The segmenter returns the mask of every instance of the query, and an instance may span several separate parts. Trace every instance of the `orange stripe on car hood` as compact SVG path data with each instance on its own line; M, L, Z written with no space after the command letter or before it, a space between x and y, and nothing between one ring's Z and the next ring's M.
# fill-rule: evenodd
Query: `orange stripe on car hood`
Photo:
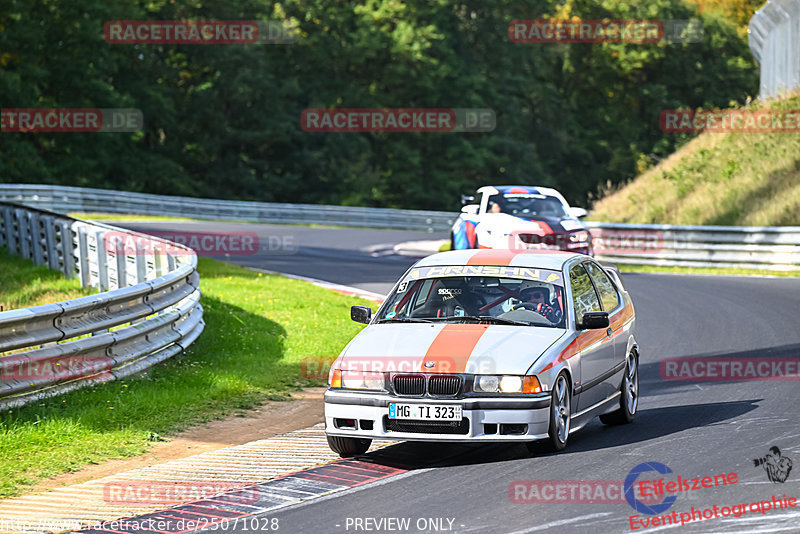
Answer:
M489 249L491 250L480 250L471 256L467 262L467 265L508 266L512 260L518 253L518 251Z
M432 373L463 373L466 369L468 361L479 340L488 329L488 325L464 324L446 324L433 341L429 347L422 363L422 371ZM430 362L435 363L433 367L428 368L424 365Z

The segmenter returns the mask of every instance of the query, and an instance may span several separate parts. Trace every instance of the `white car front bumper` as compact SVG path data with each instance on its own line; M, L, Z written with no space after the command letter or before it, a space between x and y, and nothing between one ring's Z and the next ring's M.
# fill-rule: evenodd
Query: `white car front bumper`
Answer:
M325 394L325 411L326 431L328 435L362 438L411 441L500 442L510 441L523 442L546 438L548 430L550 413L550 393L545 393L520 397L472 397L457 399L444 399L425 397L403 397L386 394L367 393L351 390L329 390ZM390 420L388 404L393 402L417 404L458 405L462 407L462 423L435 422L404 420Z

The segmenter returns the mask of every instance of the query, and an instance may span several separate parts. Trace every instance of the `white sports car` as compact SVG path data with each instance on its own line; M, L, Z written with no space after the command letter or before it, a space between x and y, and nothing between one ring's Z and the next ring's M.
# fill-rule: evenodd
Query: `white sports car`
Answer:
M570 434L598 415L607 424L632 422L638 406L638 347L634 338L635 315L632 301L615 270L607 270L587 255L555 251L468 250L439 253L420 260L405 273L373 317L369 307L353 306L351 319L369 325L348 344L332 366L324 400L326 431L331 448L343 457L364 453L374 439L443 441L534 442L540 440L552 450L563 450Z
M570 206L561 194L554 189L536 186L484 186L476 191L480 196L478 203L464 206L461 214L454 224L451 233L451 250L458 250L482 248L507 249L554 249L593 255L591 234L586 226L579 219L587 214L585 209ZM475 197L462 197L462 201L475 200Z

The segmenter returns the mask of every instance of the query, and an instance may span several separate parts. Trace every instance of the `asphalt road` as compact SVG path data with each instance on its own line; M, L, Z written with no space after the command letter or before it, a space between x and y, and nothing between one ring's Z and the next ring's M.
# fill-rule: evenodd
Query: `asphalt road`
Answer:
M634 424L608 428L596 420L572 435L566 451L551 455L529 455L523 446L491 445L480 446L409 443L395 445L373 455L373 461L413 468L406 474L271 512L264 517L277 518L281 532L326 533L351 532L659 532L800 532L800 507L752 512L749 504L783 496L800 498L800 424L797 412L800 395L798 381L680 382L661 380L658 363L665 358L688 356L769 357L797 359L800 348L798 321L800 281L796 279L626 274L623 278L636 307L640 348L640 408ZM184 231L250 231L262 236L294 236L297 248L282 255L268 250L254 255L229 257L235 263L313 277L384 293L414 259L392 256L372 257L364 248L384 243L441 237L423 233L260 225L234 226L201 223L180 225ZM644 462L659 462L672 468L668 480L736 473L736 484L681 492L671 508L659 515L691 513L691 508L699 509L747 504L747 514L680 525L632 528L631 516L656 517L637 512L627 503L598 504L562 501L538 504L513 502L515 481L623 481L633 468ZM754 466L753 459L765 456L772 445L795 464L786 482L770 482L764 468ZM127 226L143 229L160 226L152 223ZM240 526L230 532L250 532Z
M245 234L256 234L254 255L218 245L207 251L210 257L236 264L298 275L351 286L385 295L395 282L416 259L387 254L385 250L388 245L409 241L448 238L448 233L432 233L409 231L331 228L315 228L297 225L245 224L209 222L189 223L126 223L114 222L115 225L139 231L169 235L182 233L188 240L193 233L207 233L236 235ZM213 254L229 250L229 254Z

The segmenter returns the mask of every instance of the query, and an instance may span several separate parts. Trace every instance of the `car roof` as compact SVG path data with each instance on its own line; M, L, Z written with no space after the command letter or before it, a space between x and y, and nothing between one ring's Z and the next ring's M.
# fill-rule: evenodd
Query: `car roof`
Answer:
M524 267L555 270L561 271L566 262L575 257L589 257L581 254L554 250L527 250L471 249L436 253L421 260L414 266L418 267L440 265L478 265Z
M538 186L514 185L500 185L496 186L483 186L476 191L480 193L488 192L490 194L537 194L561 197L561 195L555 189L546 187Z

